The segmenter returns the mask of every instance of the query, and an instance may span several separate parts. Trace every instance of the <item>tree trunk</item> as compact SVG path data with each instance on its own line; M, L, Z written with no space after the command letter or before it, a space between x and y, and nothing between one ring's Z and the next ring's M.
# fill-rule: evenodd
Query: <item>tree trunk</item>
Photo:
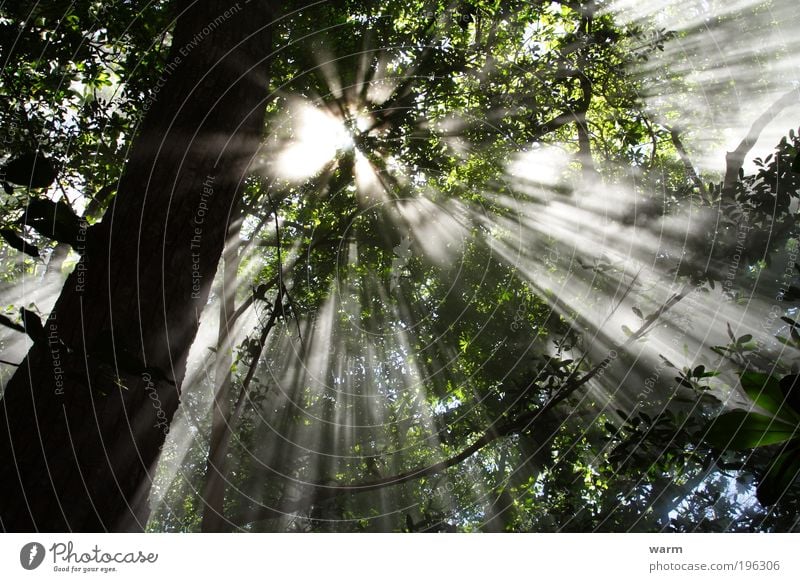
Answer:
M263 124L272 15L264 3L228 0L178 1L179 14L169 58L136 138L114 202L99 225L90 229L84 257L68 279L45 326L46 337L36 342L6 388L0 407L0 465L5 473L0 488L0 528L9 531L123 531L144 529L149 512L147 502L153 470L178 403L187 357L222 252L229 213L258 144Z
M204 504L201 525L201 532L223 532L228 530L230 526L224 515L224 499L227 480L226 469L226 461L228 450L226 435L231 429L231 399L234 329L236 324L235 309L236 282L240 259L238 252L240 245L238 223L232 227L224 254L224 269L220 305L220 315L217 348L217 359L215 363L215 391L212 412L212 426L202 495Z

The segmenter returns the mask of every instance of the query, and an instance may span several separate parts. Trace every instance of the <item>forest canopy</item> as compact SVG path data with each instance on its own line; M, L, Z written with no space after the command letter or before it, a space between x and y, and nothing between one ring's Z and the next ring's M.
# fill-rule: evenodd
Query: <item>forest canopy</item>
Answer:
M792 1L463 1L313 2L153 0L51 1L0 5L1 241L0 529L7 531L580 532L796 531L800 526L800 264L796 218L800 199L798 24Z

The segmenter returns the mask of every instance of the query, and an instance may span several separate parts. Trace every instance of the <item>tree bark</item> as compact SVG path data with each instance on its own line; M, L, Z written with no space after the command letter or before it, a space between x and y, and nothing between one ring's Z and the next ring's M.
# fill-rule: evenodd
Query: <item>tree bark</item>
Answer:
M259 143L268 88L267 73L272 13L265 3L228 0L177 1L179 12L167 66L150 100L113 203L100 224L90 230L82 260L69 277L45 326L46 338L35 343L6 388L0 407L0 465L5 473L0 486L0 529L7 531L132 531L144 529L149 512L147 502L153 470L178 403L188 354L223 249L229 211L236 202L240 185Z

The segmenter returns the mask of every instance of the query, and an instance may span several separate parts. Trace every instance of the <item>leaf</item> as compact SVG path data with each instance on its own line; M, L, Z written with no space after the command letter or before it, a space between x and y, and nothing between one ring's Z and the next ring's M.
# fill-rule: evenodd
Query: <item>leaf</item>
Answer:
M782 452L775 456L761 481L758 484L756 493L759 501L764 507L777 503L800 474L800 446L796 445Z
M30 198L23 217L22 223L33 228L41 235L68 244L77 250L83 247L82 240L85 241L86 230L87 226L68 204L60 201L56 202L46 199Z
M785 395L778 380L766 374L755 372L745 372L740 375L740 380L742 387L747 395L760 407L767 411L794 424L798 419L787 406L784 406Z
M738 451L785 442L797 436L796 431L796 426L761 414L737 410L720 415L709 424L706 431L706 441L718 449Z
M48 188L58 177L58 171L54 163L43 155L37 152L25 152L6 162L1 170L5 181L22 186L34 189Z
M800 380L800 375L788 375L779 380L779 387L788 405L796 412L800 414Z
M37 258L41 255L37 247L26 241L11 229L0 229L0 236L8 245L17 250L32 257Z
M790 285L783 295L783 300L788 301L797 301L800 297L800 288L796 285Z
M709 349L715 353L716 353L721 356L726 357L731 351L730 349L724 346L713 346Z

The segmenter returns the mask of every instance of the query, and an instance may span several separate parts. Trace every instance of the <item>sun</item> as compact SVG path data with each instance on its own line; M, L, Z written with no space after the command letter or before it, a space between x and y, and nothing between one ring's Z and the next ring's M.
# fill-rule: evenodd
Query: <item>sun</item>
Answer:
M315 175L327 164L335 159L340 152L349 150L354 147L353 139L342 120L327 112L307 102L299 102L292 107L289 122L292 138L278 154L275 165L275 175L291 182L302 181Z

